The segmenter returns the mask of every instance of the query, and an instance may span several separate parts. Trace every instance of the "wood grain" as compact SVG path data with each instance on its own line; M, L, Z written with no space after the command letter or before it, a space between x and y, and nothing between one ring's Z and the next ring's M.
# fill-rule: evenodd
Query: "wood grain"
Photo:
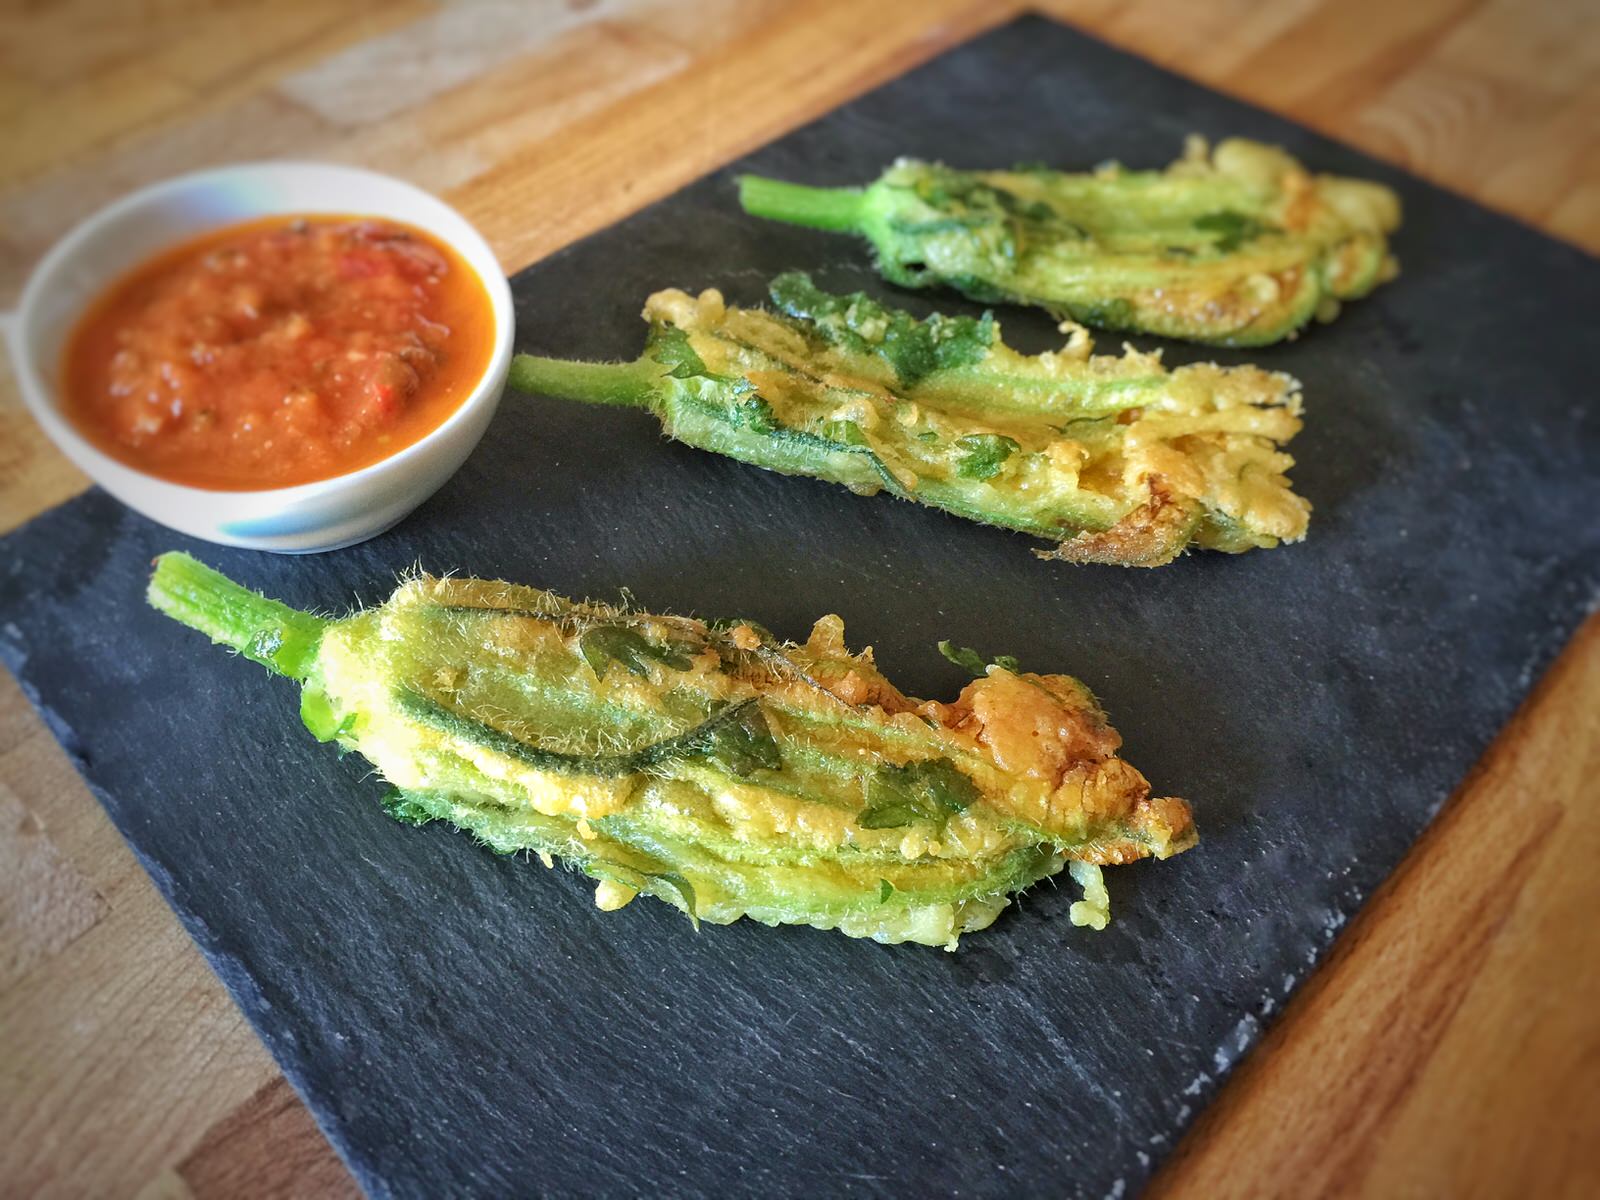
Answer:
M445 193L485 230L509 271L585 235L1018 9L974 0L881 0L869 9L850 0L578 0L565 4L180 0L150 7L66 0L0 8L0 305L12 300L43 249L80 217L126 189L185 169L238 158L295 155L367 163ZM1156 1180L1158 1196L1600 1195L1600 1170L1585 1137L1600 1123L1600 803L1600 618L1588 624L1393 879L1376 895ZM226 1197L352 1194L349 1177L13 682L0 677L0 1148L3 1191L38 1196ZM1600 250L1600 39L1591 7L1578 0L1279 0L1056 0L1042 6L1114 43L1373 152L1586 247ZM82 490L85 482L27 420L8 372L0 373L0 531Z

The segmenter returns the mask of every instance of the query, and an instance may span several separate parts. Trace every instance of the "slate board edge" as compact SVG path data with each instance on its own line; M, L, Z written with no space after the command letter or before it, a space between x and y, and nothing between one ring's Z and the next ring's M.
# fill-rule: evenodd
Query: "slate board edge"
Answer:
M1541 240L1562 247L1591 262L1600 261L1600 256L1573 240L1540 227L1522 216L1489 204L1452 184L1438 182L1415 171L1412 167L1365 148L1321 127L1308 124L1287 112L1268 107L1243 93L1178 69L1178 64L1168 64L1147 58L1053 13L1040 11L1021 14L1012 21L983 30L964 41L941 47L941 54L999 30L1030 23L1042 23L1065 30L1081 39L1095 43L1104 53L1139 62L1150 68L1226 99L1236 104L1278 117L1349 153L1372 159L1406 175L1412 184L1476 209ZM857 93L841 103L847 103L863 93ZM908 68L906 73L921 65L920 61ZM1168 339L1161 339L1164 344L1174 344Z
M69 761L73 769L115 827L124 844L201 953L203 959L247 1019L252 1029L315 1121L317 1127L366 1194L376 1197L391 1194L385 1182L360 1168L339 1128L323 1120L319 1091L303 1077L281 1034L265 1014L270 1010L250 969L220 947L202 916L178 897L174 873L161 858L149 853L124 829L116 800L96 780L77 745L77 738L22 674L23 653L0 626L0 660ZM93 486L79 496L103 490ZM75 496L55 509L74 502Z
M247 1014L256 1014L251 1021L292 1085L307 1102L321 1128L354 1175L372 1195L389 1195L391 1188L381 1176L358 1166L341 1134L322 1122L320 1101L328 1100L332 1112L332 1098L309 1086L280 1048L286 1044L282 1033L263 1012L262 996L247 970L217 946L202 918L174 896L173 876L165 864L144 854L132 841L128 841L138 861L168 901L214 971ZM20 681L20 649L0 629L0 658L18 679L25 693L103 807L113 813L113 803L83 768L83 759L74 746L76 738L44 703L36 688ZM1168 1153L1246 1052L1258 1042L1270 1022L1241 1022L1239 1036L1218 1049L1219 1060L1225 1056L1229 1064L1192 1093L1195 1103L1189 1116L1175 1126ZM1426 188L1474 206L1499 221L1566 249L1581 261L1591 258L1581 249L1555 239L1503 213L1485 209L1475 201L1423 179L1414 179L1415 186ZM1200 88L1206 86L1082 32L1068 23L1047 21L1095 44L1101 51L1134 60ZM1035 14L981 32L970 39L939 48L939 53L910 67L906 74L945 54L1014 26L1048 19ZM1570 634L1549 642L1529 668L1533 687L1570 640ZM565 257L607 230L601 229L558 250L540 262ZM1323 962L1331 937L1316 958L1297 974L1296 987ZM681 187L618 220L624 220L670 200ZM778 141L814 123L806 122L778 133L771 141ZM841 99L839 107L893 80L882 80L864 92ZM1352 916L1365 907L1365 897L1352 907ZM48 512L23 525L23 529L48 516ZM705 174L713 175L726 167L726 162ZM1441 795L1433 813L1448 799ZM1248 104L1236 97L1227 96L1233 103ZM1332 141L1315 129L1316 136ZM1351 146L1354 153L1366 153Z

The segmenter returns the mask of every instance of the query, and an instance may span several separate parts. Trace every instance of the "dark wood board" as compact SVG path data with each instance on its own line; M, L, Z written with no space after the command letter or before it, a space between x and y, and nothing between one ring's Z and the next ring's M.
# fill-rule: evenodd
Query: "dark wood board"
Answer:
M1600 593L1600 439L1583 362L1600 273L1584 255L1337 145L1038 18L983 36L516 277L521 346L540 352L623 359L638 352L643 296L660 286L720 287L735 301L758 301L765 278L790 266L888 297L855 241L743 218L729 180L743 169L817 183L862 182L898 153L976 166L1016 161L1165 163L1190 130L1282 143L1316 168L1381 178L1404 193L1403 277L1295 344L1242 354L1168 346L1168 360L1258 361L1303 379L1309 410L1293 478L1318 507L1308 543L1236 558L1200 554L1153 573L1038 563L1027 540L909 505L760 471L664 442L647 416L512 395L467 467L408 521L373 543L316 558L279 558L189 544L92 490L0 542L0 652L365 1187L374 1194L1126 1194L1137 1188L1358 905L1396 863ZM962 679L932 648L944 636L1081 676L1100 695L1152 783L1194 801L1203 843L1179 859L1109 872L1115 920L1102 935L1069 925L1070 887L1041 889L953 954L744 923L697 934L661 904L598 914L585 880L490 854L438 825L414 831L386 818L365 764L316 745L298 724L294 689L146 609L140 599L150 558L181 546L267 593L320 610L379 600L407 566L497 576L609 599L624 585L648 608L755 617L791 638L832 610L910 692L948 697ZM1042 315L1002 309L1008 338L1037 350L1055 336ZM912 308L977 311L952 297L914 296Z

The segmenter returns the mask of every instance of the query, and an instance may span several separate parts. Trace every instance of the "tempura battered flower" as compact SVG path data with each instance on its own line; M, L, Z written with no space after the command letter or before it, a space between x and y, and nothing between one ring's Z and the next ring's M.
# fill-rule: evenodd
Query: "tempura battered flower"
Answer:
M1063 350L1026 356L1005 345L993 316L916 318L859 294L839 296L822 292L802 273L777 277L770 288L775 311L730 307L715 289L695 297L671 288L649 297L644 312L652 327L645 354L633 364L589 364L519 354L509 378L518 389L592 402L646 407L681 441L780 472L816 476L866 495L881 491L1057 543L1043 557L1152 566L1168 563L1190 545L1236 552L1304 537L1311 506L1291 491L1285 473L1294 461L1280 448L1300 429L1298 384L1288 376L1255 368L1196 364L1168 371L1157 354L1092 355L1086 335L1074 328Z
M741 178L741 200L747 212L801 225L859 234L871 242L883 277L904 287L949 286L980 302L1010 301L1040 306L1090 325L1225 345L1261 345L1291 336L1314 317L1331 321L1343 301L1363 296L1398 272L1386 240L1401 221L1398 197L1382 184L1311 173L1282 150L1243 139L1225 139L1212 154L1204 139L1191 138L1184 157L1164 171L1131 171L1111 163L1089 174L1069 174L1035 166L993 171L964 171L903 158L867 188L814 188L751 176Z
M697 922L728 923L741 917L839 930L852 936L954 947L962 934L990 925L1013 894L1069 865L1086 894L1071 912L1075 923L1101 927L1108 912L1099 866L1178 853L1196 841L1185 802L1152 796L1144 778L1115 754L1120 741L1085 688L1073 679L991 664L949 705L905 697L876 670L870 651L849 654L838 617L823 617L804 646L782 643L752 622L710 623L570 601L537 589L475 579L412 578L382 606L333 621L297 611L248 591L183 554L161 556L148 591L154 606L303 685L301 716L316 737L362 753L393 786L384 803L402 821L447 820L501 853L528 851L563 862L597 880L596 904L613 910L643 892L679 908Z

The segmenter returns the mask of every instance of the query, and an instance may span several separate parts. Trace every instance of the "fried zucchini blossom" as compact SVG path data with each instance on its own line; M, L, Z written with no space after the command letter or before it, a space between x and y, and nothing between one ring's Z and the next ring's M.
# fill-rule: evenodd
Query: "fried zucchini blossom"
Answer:
M1361 297L1399 272L1387 238L1400 224L1400 202L1393 190L1374 182L1312 173L1280 149L1244 139L1226 139L1214 149L1195 136L1181 159L1162 171L1129 170L1113 162L1088 173L1066 173L1038 166L970 172L910 159L899 160L865 188L817 188L752 176L740 179L741 203L753 215L865 237L883 277L904 287L946 286L979 301L1031 304L1089 325L1230 346L1258 346L1291 337L1313 319L1333 320L1342 302Z
M263 598L181 553L158 558L148 597L157 609L302 685L301 716L313 736L366 757L390 784L383 804L400 821L447 821L501 854L528 851L591 876L600 908L615 909L644 893L679 909L698 925L738 920L807 925L886 942L955 947L961 935L989 926L1015 893L1066 868L1085 891L1069 912L1073 923L1103 928L1109 911L1101 866L1169 856L1195 844L1194 824L1184 800L1155 797L1142 775L1116 755L1120 740L1085 687L1067 676L1027 673L1009 658L986 664L970 651L941 648L980 673L951 704L907 698L876 669L870 651L848 652L839 617L822 617L803 645L784 643L751 621L706 622L567 600L536 588L472 579L417 577L404 582L386 603L339 619L325 619Z
M1040 557L1139 566L1167 564L1190 546L1237 552L1300 540L1306 533L1311 505L1292 491L1285 473L1294 463L1283 447L1301 427L1299 384L1289 376L1249 366L1187 365L1168 371L1157 354L1094 355L1087 331L1075 326L1064 348L1030 356L1006 346L993 315L915 318L861 294L835 295L820 291L805 274L791 273L772 281L770 309L729 307L719 292L658 291L645 305L650 332L644 355L631 363L587 363L519 354L512 362L509 383L520 390L588 402L647 408L676 440L782 473L814 476L868 495L879 491L1052 542Z

